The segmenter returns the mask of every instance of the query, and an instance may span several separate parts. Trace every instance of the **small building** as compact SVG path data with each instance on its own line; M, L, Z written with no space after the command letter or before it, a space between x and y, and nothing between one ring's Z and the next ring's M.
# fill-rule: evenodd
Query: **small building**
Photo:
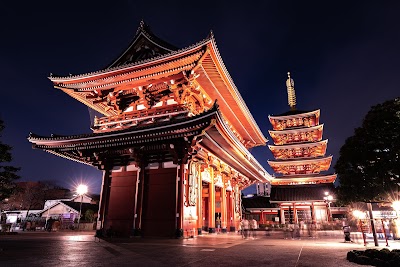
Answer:
M262 224L269 225L280 224L280 210L279 205L270 202L268 197L257 195L253 196L242 196L242 203L244 210L244 217L248 219L252 219L253 218L257 221L259 225L264 225Z
M82 202L74 201L77 199L76 197L68 201L64 200L55 201L53 204L47 207L38 213L41 218L45 218L46 223L49 219L59 221L60 225L60 229L66 229L71 228L78 219L81 213L81 221L85 218L86 213L90 210L90 214L94 217L91 218L92 223L97 217L98 209L99 208L98 204L91 204L91 198L87 196L83 198L87 201L80 203Z

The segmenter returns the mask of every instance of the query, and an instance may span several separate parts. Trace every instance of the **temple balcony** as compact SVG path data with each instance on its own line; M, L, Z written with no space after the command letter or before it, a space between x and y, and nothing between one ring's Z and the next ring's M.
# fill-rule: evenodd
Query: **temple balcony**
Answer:
M115 130L119 130L127 128L141 124L150 124L158 121L167 121L174 117L188 116L188 110L182 105L168 105L164 106L150 109L138 110L129 112L118 115L106 117L99 118L95 117L94 124L91 128L94 133L105 132Z

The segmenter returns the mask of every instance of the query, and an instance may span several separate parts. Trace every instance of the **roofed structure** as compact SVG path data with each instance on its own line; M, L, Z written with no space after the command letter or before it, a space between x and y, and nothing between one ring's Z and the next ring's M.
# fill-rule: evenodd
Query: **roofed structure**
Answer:
M46 137L31 133L28 138L34 147L67 159L93 166L103 171L103 181L98 225L105 229L112 227L125 236L133 235L174 237L193 236L204 230L212 232L218 227L225 231L235 231L241 217L240 190L256 182L268 183L273 179L248 150L256 146L266 145L267 140L259 128L236 87L222 60L212 33L203 40L185 48L179 49L155 36L146 24L142 21L132 41L124 52L104 69L78 75L61 76L49 75L53 86L103 115L100 119L96 116L91 127L94 133L64 136L54 135Z

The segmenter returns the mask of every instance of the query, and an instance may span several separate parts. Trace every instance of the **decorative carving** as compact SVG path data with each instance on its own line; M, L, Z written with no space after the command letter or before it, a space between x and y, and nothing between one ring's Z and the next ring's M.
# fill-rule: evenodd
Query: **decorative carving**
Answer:
M211 181L211 176L210 172L208 168L205 168L203 172L201 172L201 177L202 181L210 183Z
M241 209L240 210L241 205L241 201L240 194L238 187L236 187L234 192L235 202L235 211L236 213L240 213Z
M222 176L221 174L217 174L215 178L214 179L214 185L218 187L223 187L224 185L222 180Z
M188 187L189 187L188 191L189 193L188 198L188 202L189 206L195 206L197 201L198 184L199 174L199 170L198 172L199 167L197 163L196 162L192 162L190 166L190 170L188 180Z

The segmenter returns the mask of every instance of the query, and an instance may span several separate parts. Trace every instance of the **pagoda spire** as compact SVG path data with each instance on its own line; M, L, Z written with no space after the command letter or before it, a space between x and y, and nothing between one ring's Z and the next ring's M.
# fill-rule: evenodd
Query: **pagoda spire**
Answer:
M290 76L290 72L288 72L288 78L286 82L288 97L288 105L289 105L291 110L296 110L296 98L294 86L294 81Z

